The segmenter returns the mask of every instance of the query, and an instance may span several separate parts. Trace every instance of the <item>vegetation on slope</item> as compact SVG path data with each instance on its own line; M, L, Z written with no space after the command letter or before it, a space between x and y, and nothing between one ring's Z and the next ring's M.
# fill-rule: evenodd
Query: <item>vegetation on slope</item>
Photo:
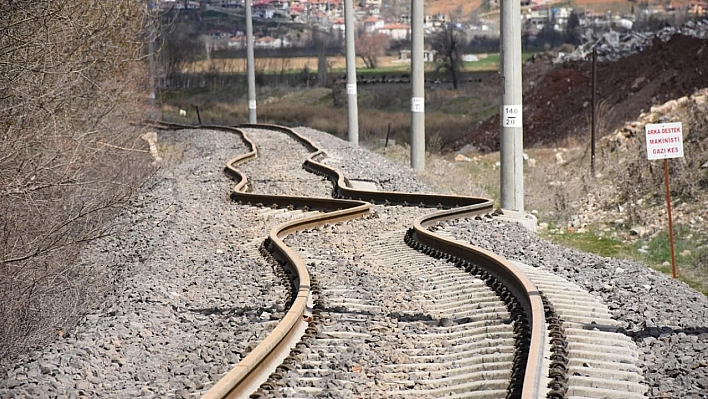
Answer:
M0 3L0 123L0 318L0 358L6 359L57 335L56 328L69 325L89 307L98 302L118 271L78 262L82 245L108 233L110 223L122 204L151 171L150 159L137 131L130 123L142 120L146 92L142 77L148 75L143 69L144 4L130 0L60 0L52 1L15 0Z

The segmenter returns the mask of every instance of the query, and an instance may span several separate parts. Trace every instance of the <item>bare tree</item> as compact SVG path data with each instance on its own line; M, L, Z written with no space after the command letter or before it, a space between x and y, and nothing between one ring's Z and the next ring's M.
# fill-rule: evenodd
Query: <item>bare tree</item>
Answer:
M461 68L463 64L462 57L462 48L465 44L464 42L465 36L463 31L456 23L450 22L441 25L437 32L431 38L431 48L436 51L438 59L436 68L437 72L442 70L446 71L452 82L454 90L458 88Z
M376 68L378 65L378 57L385 55L390 45L390 39L388 35L377 33L364 33L358 37L355 42L355 47L357 55L363 60L367 68Z
M201 36L189 25L185 23L176 23L169 26L167 31L163 32L162 37L162 44L160 54L160 58L163 70L168 78L174 77L184 72L187 66L192 65L197 61L202 60L207 58L206 46Z
M142 121L147 100L147 77L144 46L144 24L148 19L144 3L128 0L58 0L52 1L14 0L0 3L0 110L0 320L0 358L8 357L51 337L56 326L67 326L98 298L110 282L112 271L88 269L77 262L83 244L109 233L110 223L120 206L151 170L150 161L131 122Z

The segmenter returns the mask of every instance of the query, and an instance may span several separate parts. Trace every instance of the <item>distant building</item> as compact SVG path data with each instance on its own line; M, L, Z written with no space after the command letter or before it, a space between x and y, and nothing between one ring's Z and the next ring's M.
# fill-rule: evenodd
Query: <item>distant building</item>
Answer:
M362 0L360 3L362 6L366 8L371 7L375 7L379 8L382 4L382 1L380 0Z
M524 29L537 32L542 30L551 20L551 10L546 8L531 8L523 17L523 23Z
M344 16L343 11L343 0L311 0L307 2L309 8L307 9L311 12L315 11L319 11L327 14L331 16L342 17Z
M363 22L364 31L368 33L372 33L384 27L385 23L385 21L379 18L375 17L367 17Z
M345 31L345 22L344 18L337 18L332 21L332 30L335 31L341 31L343 34ZM344 37L344 36L345 35L341 36Z
M276 38L278 39L268 36L264 36L266 37L261 37L256 39L254 44L254 48L261 49L277 49L291 47L292 45L290 42L284 39Z
M406 39L410 37L411 30L410 25L404 24L388 24L379 29L378 32L387 35L395 40L402 40Z
M244 6L244 1L242 0L211 0L210 2L212 5L224 8L243 8Z
M230 48L238 50L241 49L245 49L247 45L247 38L244 34L244 36L236 36L229 39L227 46Z
M446 15L444 14L437 14L433 15L425 15L424 18L424 27L428 28L439 27L443 25L447 22Z
M187 0L162 0L158 2L159 9L166 10L172 9L177 10L197 10L201 8L201 4L199 1Z
M688 6L688 13L697 16L704 16L708 15L708 2L704 1L695 1L695 0L690 2Z

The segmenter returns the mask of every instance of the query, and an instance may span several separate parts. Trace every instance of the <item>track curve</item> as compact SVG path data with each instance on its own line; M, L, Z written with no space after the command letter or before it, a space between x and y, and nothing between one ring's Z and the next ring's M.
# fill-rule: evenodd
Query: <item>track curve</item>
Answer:
M239 128L213 127L207 128L229 130L240 135L250 148L249 152L229 161L224 171L237 182L231 196L234 201L275 208L284 206L299 209L316 209L323 213L285 223L273 228L269 235L270 249L275 257L295 274L296 295L290 309L276 329L238 365L203 397L208 398L241 397L253 390L253 380L264 380L259 371L271 367L277 358L284 358L291 338L307 317L307 303L311 293L309 275L302 261L283 242L281 238L296 231L355 218L368 213L371 203L436 208L442 211L417 219L407 239L413 247L460 264L470 269L482 269L485 278L496 280L490 285L497 285L520 326L517 333L517 344L524 348L515 361L518 369L523 370L509 389L511 397L537 398L543 389L544 373L545 324L542 301L536 288L512 265L501 258L469 245L462 245L429 232L425 226L439 221L466 216L473 216L491 212L493 202L484 198L361 190L350 187L340 172L318 161L324 153L311 142L291 129L270 125L244 125ZM281 196L248 192L249 178L237 170L236 165L257 156L255 145L240 129L263 128L282 132L292 137L312 152L303 165L306 169L326 177L333 183L334 199L307 197Z

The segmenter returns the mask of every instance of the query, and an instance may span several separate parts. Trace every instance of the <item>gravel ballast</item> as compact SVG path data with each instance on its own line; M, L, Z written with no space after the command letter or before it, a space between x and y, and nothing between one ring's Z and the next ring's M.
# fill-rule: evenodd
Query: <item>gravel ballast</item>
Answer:
M221 173L225 162L246 150L236 135L197 129L158 134L160 145L170 151L162 168L135 198L122 217L123 232L92 244L82 260L114 268L119 287L100 307L88 314L79 326L65 328L66 333L42 349L29 354L8 367L0 383L0 398L54 397L196 397L251 350L254 339L261 340L284 312L283 294L288 288L256 250L270 226L258 219L254 208L231 203L228 198L232 182ZM708 299L690 287L637 263L604 258L550 244L517 225L494 221L462 220L444 226L461 239L519 261L554 272L588 290L607 304L643 353L639 356L650 398L706 398L708 390ZM434 192L434 188L420 182L412 171L330 135L307 128L296 129L328 152L329 164L342 170L348 178L375 182L380 190Z
M684 284L639 263L603 257L555 245L537 237L520 225L487 219L483 221L467 219L451 223L461 228L450 228L461 239L499 254L507 258L549 270L583 287L599 298L612 310L615 317L626 325L625 333L634 339L641 352L640 363L648 389L647 396L654 398L708 398L708 298ZM348 174L363 179L377 181L377 171L386 170L382 174L387 184L391 175L413 175L409 169L393 165L368 151L361 169L357 161L342 167ZM330 145L331 136L302 128L298 130L310 135L325 148L333 148L341 159L349 159L343 151L351 151L349 143L341 142ZM427 191L428 187L416 185L415 190ZM353 149L355 155L363 150ZM396 186L397 191L406 189ZM390 172L392 166L397 172Z

